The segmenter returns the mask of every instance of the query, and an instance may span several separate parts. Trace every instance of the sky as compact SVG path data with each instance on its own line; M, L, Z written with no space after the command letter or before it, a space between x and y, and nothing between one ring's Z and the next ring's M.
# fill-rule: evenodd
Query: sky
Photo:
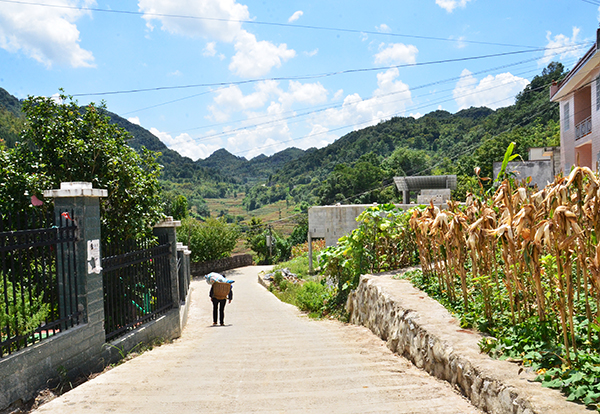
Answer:
M107 109L151 131L168 147L193 160L203 159L222 147L249 160L261 154L271 155L291 146L303 149L324 147L349 132L371 126L396 116L417 118L439 109L453 113L472 106L485 106L495 109L513 104L516 95L552 61L561 61L568 70L593 45L600 20L600 0L406 0L402 1L308 0L299 1L239 0L148 0L126 1L84 0L0 0L0 86L21 100L33 96L57 96L61 88L81 105L104 102Z

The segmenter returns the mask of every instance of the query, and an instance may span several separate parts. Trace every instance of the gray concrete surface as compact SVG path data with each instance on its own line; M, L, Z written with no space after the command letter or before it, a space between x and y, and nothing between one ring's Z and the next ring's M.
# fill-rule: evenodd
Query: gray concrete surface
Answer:
M332 321L314 321L304 316L294 307L281 302L256 282L261 267L248 267L227 272L227 277L235 279L234 301L226 307L226 326L212 327L211 305L208 298L209 286L203 281L194 281L189 320L182 337L171 344L156 348L103 374L39 408L36 413L265 413L480 413L448 384L429 376L389 350L382 341L365 328Z

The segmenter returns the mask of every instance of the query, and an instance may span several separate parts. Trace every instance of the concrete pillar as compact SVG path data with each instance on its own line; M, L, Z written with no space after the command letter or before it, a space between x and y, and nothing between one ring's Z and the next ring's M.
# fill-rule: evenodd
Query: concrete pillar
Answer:
M83 182L66 182L60 184L60 189L48 190L44 191L44 197L54 198L55 223L71 219L77 227L78 238L74 245L74 252L67 249L61 253L71 256L69 263L74 263L77 280L77 300L78 310L83 313L83 322L90 324L99 324L103 332L104 311L103 292L103 282L100 261L100 214L99 201L100 197L108 197L108 192L104 189L93 189L91 183Z
M159 237L165 235L168 241L171 245L170 264L169 262L171 278L171 296L174 310L180 307L179 293L179 279L177 265L177 245L176 228L182 226L180 221L173 220L173 217L169 216L163 221L155 225L153 231L155 236Z
M178 277L179 283L179 299L181 303L185 302L188 291L190 280L190 259L191 251L182 243L178 241L177 246Z

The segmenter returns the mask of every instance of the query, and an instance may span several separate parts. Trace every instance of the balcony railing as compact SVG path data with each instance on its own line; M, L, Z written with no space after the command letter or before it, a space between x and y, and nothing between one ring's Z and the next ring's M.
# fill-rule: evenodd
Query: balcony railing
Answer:
M591 133L592 131L592 123L591 116L590 116L575 126L575 136L576 140L577 140Z

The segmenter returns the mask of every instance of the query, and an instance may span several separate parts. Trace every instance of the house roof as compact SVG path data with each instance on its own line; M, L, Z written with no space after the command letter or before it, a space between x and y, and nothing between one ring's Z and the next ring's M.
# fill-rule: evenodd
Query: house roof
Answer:
M399 191L413 191L427 189L448 189L455 190L457 187L457 175L440 175L438 176L418 176L398 177L394 177L395 183Z
M600 66L600 53L598 53L598 40L577 63L564 79L555 87L551 88L551 95L550 100L554 102L560 101L576 90L586 85L589 81L591 72L596 68Z

